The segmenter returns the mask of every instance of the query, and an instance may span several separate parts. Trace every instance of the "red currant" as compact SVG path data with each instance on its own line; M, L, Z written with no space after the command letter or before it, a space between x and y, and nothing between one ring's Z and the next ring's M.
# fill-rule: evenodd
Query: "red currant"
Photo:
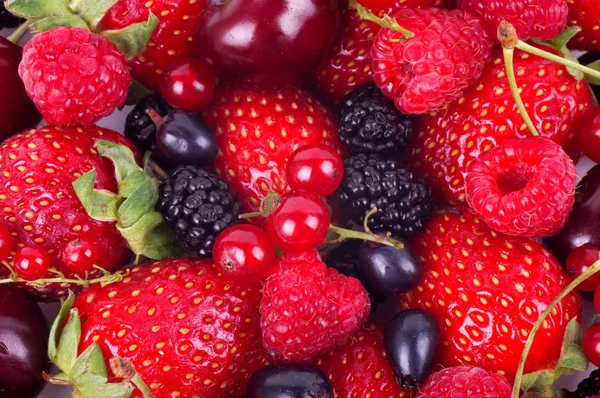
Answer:
M584 115L579 133L579 138L580 146L584 154L593 161L600 164L600 106L595 107L590 109Z
M569 255L566 262L566 267L567 275L571 281L572 281L583 273L597 261L600 260L600 248L591 244L585 244L573 250ZM578 286L578 290L593 292L600 284L600 273L596 273Z
M78 273L83 273L92 269L98 259L99 253L96 244L90 240L85 238L80 238L66 244L62 252L62 260L71 271Z
M587 329L584 335L582 343L583 350L585 355L590 362L596 366L600 366L600 323L596 323Z
M224 275L232 278L241 279L260 280L267 276L275 261L275 251L274 246L266 232L256 226L245 224L239 224L231 227L222 232L217 239L214 245L213 252L213 259L216 269Z
M14 267L15 271L19 277L27 281L34 281L44 277L49 270L50 260L48 253L42 247L31 245L27 245L20 248L16 253L14 261Z
M193 58L184 58L176 63L166 75L163 80L160 87L160 94L170 105L194 112L202 110L211 102L215 92L215 80L213 75L208 69L200 60Z
M9 255L12 248L12 238L9 230L4 224L0 224L0 261L4 261Z
M330 222L330 217L326 206L321 199L311 194L300 192L285 193L280 197L276 207L267 218L267 232L276 247L286 252L310 250L325 242Z
M325 197L330 195L338 188L342 181L344 170L342 158L333 148L326 145L314 144L301 147L294 152L290 157L288 162L286 174L288 183L291 189L297 191L305 191L320 197Z

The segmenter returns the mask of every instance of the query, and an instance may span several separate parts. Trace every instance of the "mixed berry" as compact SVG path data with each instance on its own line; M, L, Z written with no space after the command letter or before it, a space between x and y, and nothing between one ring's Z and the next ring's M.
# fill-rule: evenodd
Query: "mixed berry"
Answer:
M600 311L600 164L578 178L581 157L600 163L600 20L597 0L191 0L117 1L6 0L0 8L0 28L14 29L0 39L0 87L5 88L0 117L0 377L0 397L36 398L48 383L70 389L77 398L407 398L600 396L600 372L583 375L589 366L600 367L600 324L583 318L583 306ZM560 389L555 381L573 371L580 383L572 393ZM62 302L50 328L38 302ZM121 111L126 120L120 132L104 128L106 118Z

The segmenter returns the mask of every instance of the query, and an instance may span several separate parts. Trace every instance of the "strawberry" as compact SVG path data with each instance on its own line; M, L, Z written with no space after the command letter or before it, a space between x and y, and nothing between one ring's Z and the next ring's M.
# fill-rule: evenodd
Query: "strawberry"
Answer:
M123 281L107 286L94 285L76 297L71 314L80 315L81 329L80 354L94 344L99 346L106 361L113 357L119 357L130 362L150 389L155 398L190 397L215 398L240 396L251 373L266 364L266 354L260 342L259 315L260 285L232 284L222 278L207 260L173 259L130 269ZM109 372L108 382L119 382L118 378ZM131 397L142 397L137 390ZM72 375L69 371L61 367L68 377ZM87 388L76 383L75 388Z
M216 134L220 150L215 163L217 170L228 184L236 190L246 211L256 211L262 199L271 191L282 193L289 190L285 174L288 158L298 147L316 143L328 145L340 150L341 146L337 137L336 124L332 115L319 103L301 89L293 88L275 92L253 92L226 86L218 89L213 102L204 112L203 116L207 124Z
M600 50L600 13L597 11L600 6L600 0L567 0L569 10L568 23L571 26L577 26L582 29L569 44L569 48L584 50Z
M365 323L361 329L345 344L317 358L313 361L331 380L335 396L339 398L369 397L386 398L412 397L411 392L400 387L395 378L394 373L386 357L383 342L383 327L370 323Z
M400 298L401 305L410 308L422 308L437 318L440 328L440 347L437 360L444 368L459 365L475 366L504 375L512 383L528 336L539 316L567 285L567 278L559 263L543 246L532 240L497 234L470 212L465 212L462 216L453 212L435 215L424 231L412 241L413 246L423 261L423 276L416 289ZM572 334L565 331L581 313L581 301L578 295L570 294L555 307L537 334L525 367L525 373L546 370L551 373L562 354L572 355L570 344L560 344Z
M518 111L509 88L502 56L502 49L498 48L493 54L492 61L485 69L480 79L459 99L443 109L418 118L410 157L417 170L432 187L438 200L451 203L465 202L464 177L468 165L483 152L508 139L529 136L529 131ZM574 160L579 158L576 134L579 128L582 115L593 104L589 88L585 82L576 80L564 67L556 63L515 50L514 66L516 77L523 100L536 128L541 135L559 144Z

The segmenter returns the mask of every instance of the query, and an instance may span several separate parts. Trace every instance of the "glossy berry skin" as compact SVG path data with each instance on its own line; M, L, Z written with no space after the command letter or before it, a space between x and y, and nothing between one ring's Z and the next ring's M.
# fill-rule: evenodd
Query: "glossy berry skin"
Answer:
M0 261L5 261L10 254L12 247L12 238L9 230L4 224L0 224Z
M28 96L22 81L19 76L18 70L22 57L22 48L0 36L0 58L2 61L0 64L0 85L4 93L0 102L0 108L3 110L0 113L0 140L4 140L13 135L25 129L33 127L42 119L36 107Z
M343 178L344 167L342 159L335 149L329 146L318 144L314 144L301 147L295 151L290 157L288 161L286 176L291 190L296 191L303 191L321 197L326 197L332 194L339 186Z
M218 148L216 137L204 122L194 114L182 109L177 109L172 111L160 121L157 127L156 137L158 146L160 151L166 158L175 163L181 165L193 165L202 166L207 165L213 162L217 156Z
M62 259L66 266L72 271L78 273L83 273L92 269L97 261L99 256L98 249L95 243L89 239L85 238L81 238L70 242L64 246L62 253Z
M494 148L483 153L468 166L465 181L465 192L468 203L493 230L511 235L529 237L540 237L553 235L561 229L567 221L574 202L575 181L577 177L574 163L559 145L547 139L538 137L526 137L502 142Z
M584 335L582 343L582 347L585 355L590 362L595 366L600 366L600 324L595 324L588 328Z
M479 78L483 69L490 59L493 45L492 40L485 31L478 18L461 10L449 11L435 8L407 10L400 11L393 15L400 25L414 34L411 38L404 40L404 35L396 30L388 29L381 29L374 40L371 54L373 59L374 80L388 98L393 99L397 109L406 114L421 114L435 110L457 99Z
M567 275L572 282L575 279L593 265L596 261L600 260L600 247L590 244L584 244L571 252L567 258L566 263L566 269ZM600 273L597 273L578 285L578 289L582 291L591 292L595 291L600 285Z
M366 242L361 245L359 253L359 263L360 273L366 284L366 286L370 293L380 298L389 296L395 294L407 293L416 286L420 279L422 268L421 262L414 250L407 244L401 249L385 245L377 244L370 242Z
M511 398L512 387L508 382L505 377L497 373L487 371L477 367L459 366L443 369L431 375L424 386L420 390L416 397L419 398L450 398L458 396L466 397L507 398Z
M215 79L213 75L202 62L194 58L183 58L172 66L172 68L163 79L160 88L160 94L170 105L193 112L197 112L203 109L212 101L215 91Z
M595 11L600 4L599 0L567 0L569 9L568 22L569 26L578 26L581 30L569 43L569 48L588 51L595 50L600 50L600 29L597 27L600 26L600 14Z
M226 82L234 82L246 88L255 90L279 88L300 83L307 74L315 68L330 46L339 26L338 0L297 0L292 3L272 0L231 0L210 5L199 18L195 35L196 55L214 70L219 80Z
M591 108L585 113L579 133L579 143L585 156L586 156L596 163L600 163L600 106L596 106Z
M291 192L282 195L278 201L275 208L267 218L267 232L275 246L285 252L298 252L313 249L325 242L330 223L330 217L326 205L319 197L303 192Z
M311 365L295 363L287 363L289 364L270 365L254 373L249 380L246 393L246 398L333 398L333 392L331 384L328 378L317 368Z
M384 334L384 341L385 351L395 373L400 386L413 388L423 384L433 369L440 340L440 334L437 321L433 316L420 309L403 310L386 323Z
M227 278L242 280L251 280L256 281L264 278L271 270L275 262L275 250L274 246L266 232L256 226L244 224L240 224L228 228L220 234L215 242L213 250L213 261L216 269Z
M50 365L47 356L47 346L49 331L46 319L35 299L22 289L5 285L0 290L0 318L2 322L0 329L0 347L2 347L0 358L0 367L2 371L0 375L0 395L4 398L36 398L45 385L41 372L49 371Z
M23 59L19 67L19 72L28 94L48 124L92 124L109 115L118 107L124 104L127 97L131 78L123 55L113 43L99 35L79 27L70 28L64 27L57 27L36 36L23 49Z
M19 277L27 281L35 281L45 276L50 266L50 259L48 253L42 248L38 246L28 245L22 247L16 252L14 260L14 269Z

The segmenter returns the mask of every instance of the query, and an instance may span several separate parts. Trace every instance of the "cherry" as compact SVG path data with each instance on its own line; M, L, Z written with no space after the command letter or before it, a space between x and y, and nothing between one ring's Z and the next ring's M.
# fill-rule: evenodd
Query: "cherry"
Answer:
M591 244L585 244L573 250L567 258L566 265L567 275L571 282L583 273L597 261L600 260L600 248ZM578 286L578 290L590 292L595 291L598 286L600 286L600 273L596 273Z
M27 245L20 248L16 253L14 261L14 267L15 271L19 277L27 281L34 281L44 277L49 270L50 260L48 253L42 247L31 245Z
M588 360L595 366L600 366L600 323L596 323L588 328L584 335L582 343L583 351Z
M64 246L62 253L62 260L71 271L78 273L83 273L92 269L98 259L99 255L97 245L89 239L85 238L81 238L70 242Z
M329 146L317 144L313 144L301 147L294 152L289 158L286 172L289 186L292 190L303 191L313 194L320 197L326 197L332 194L338 188L342 181L344 168L342 159L338 153L334 149Z
M213 249L213 259L216 269L227 277L231 277L235 279L247 279L255 281L262 279L268 274L275 262L275 251L274 246L266 232L255 226L246 224L241 224L230 227L221 233L217 239Z
M584 115L579 133L579 142L583 152L586 156L596 163L600 163L600 106L599 106L588 109Z
M338 30L339 20L339 0L295 0L291 1L271 0L212 0L207 2L205 9L197 21L195 38L196 48L196 55L210 67L221 81L238 83L249 89L271 89L300 83L318 64L328 50Z
M4 261L9 255L12 248L12 238L9 230L4 224L0 224L0 261Z
M276 206L267 219L267 231L276 247L285 252L310 250L325 242L330 222L330 217L326 206L321 199L311 194L300 192L285 193L280 197Z
M199 60L193 58L183 58L176 63L163 79L160 88L160 94L170 105L194 112L200 111L210 104L213 98L215 91L215 78L208 68Z

